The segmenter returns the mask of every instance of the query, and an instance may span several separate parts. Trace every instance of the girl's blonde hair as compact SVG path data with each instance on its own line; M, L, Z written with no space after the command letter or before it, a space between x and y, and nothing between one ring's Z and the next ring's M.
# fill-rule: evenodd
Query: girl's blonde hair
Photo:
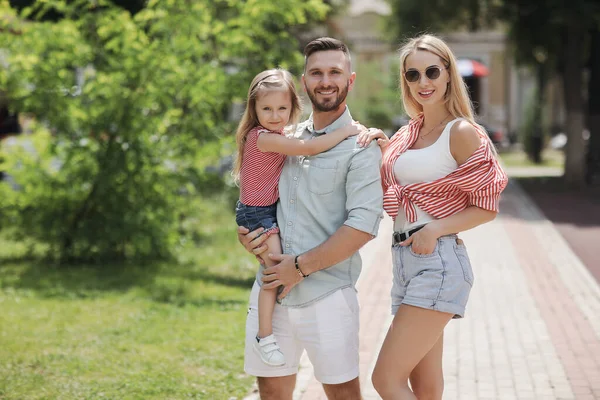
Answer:
M469 97L467 87L458 71L456 59L454 55L448 46L442 39L430 34L424 34L412 39L411 39L400 48L400 86L402 94L402 99L404 107L408 115L412 118L424 110L422 105L418 103L411 93L408 84L404 76L406 69L405 63L408 56L418 51L427 51L438 56L449 75L450 79L444 98L450 113L455 119L461 117L468 120L472 123L475 123L472 103Z
M302 105L291 74L286 70L277 68L264 71L256 75L252 81L249 88L248 93L245 111L239 123L236 134L237 153L232 174L236 182L239 182L241 167L243 159L243 152L247 134L251 130L260 124L256 112L256 104L258 96L266 91L275 90L279 90L288 91L291 97L292 109L290 115L290 121L293 125L297 123L302 111Z

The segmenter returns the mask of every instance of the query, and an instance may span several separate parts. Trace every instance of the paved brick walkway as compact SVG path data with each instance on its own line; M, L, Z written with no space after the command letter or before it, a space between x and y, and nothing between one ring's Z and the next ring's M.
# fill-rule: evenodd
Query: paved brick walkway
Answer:
M533 399L539 400L570 399L585 400L600 399L600 287L555 228L517 185L510 184L503 197L500 215L495 221L460 235L468 247L476 278L465 320L451 321L445 332L445 347L444 362L446 386L444 399L488 400ZM364 399L379 399L370 382L370 376L381 344L390 322L391 257L389 247L391 220L384 219L380 236L362 249L365 265L358 287L361 310L361 379ZM310 363L304 357L294 399L309 400L325 399L321 385L313 379ZM600 247L600 236L596 242Z

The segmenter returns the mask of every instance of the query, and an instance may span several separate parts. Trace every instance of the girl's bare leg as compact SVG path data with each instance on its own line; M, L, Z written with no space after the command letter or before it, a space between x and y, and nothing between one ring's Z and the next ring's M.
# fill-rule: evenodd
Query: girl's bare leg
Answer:
M258 303L259 326L258 337L263 338L273 333L272 322L272 318L277 295L277 289L265 290L261 287L259 294ZM271 234L265 242L269 249L264 254L281 254L282 252L279 234ZM270 259L267 255L262 258L268 268L269 267L277 264L278 262Z
M412 377L413 382L420 386L418 381L429 380L422 372L431 371L434 379L440 376L438 372L441 368L441 348L437 347L445 326L452 317L452 314L435 311L402 304L398 310L380 352L372 378L374 386L377 391L384 400L418 400L408 385L408 380ZM417 368L417 376L413 375L413 370L422 363L421 368Z

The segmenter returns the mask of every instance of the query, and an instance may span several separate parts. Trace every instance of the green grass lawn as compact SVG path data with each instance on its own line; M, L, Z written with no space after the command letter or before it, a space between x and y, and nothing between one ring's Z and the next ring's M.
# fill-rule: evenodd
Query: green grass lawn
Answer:
M242 399L248 392L254 379L243 373L243 343L247 300L256 266L252 257L236 242L234 214L221 201L206 202L199 245L185 252L180 264L82 266L69 268L50 266L22 257L29 251L26 245L0 240L0 400L68 399Z

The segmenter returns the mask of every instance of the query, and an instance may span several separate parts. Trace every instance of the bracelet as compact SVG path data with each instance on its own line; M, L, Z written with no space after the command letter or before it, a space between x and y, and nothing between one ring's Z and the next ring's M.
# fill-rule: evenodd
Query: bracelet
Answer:
M294 260L296 271L301 277L306 278L311 274L307 274L305 275L301 270L298 263L298 259L299 255L296 255Z

